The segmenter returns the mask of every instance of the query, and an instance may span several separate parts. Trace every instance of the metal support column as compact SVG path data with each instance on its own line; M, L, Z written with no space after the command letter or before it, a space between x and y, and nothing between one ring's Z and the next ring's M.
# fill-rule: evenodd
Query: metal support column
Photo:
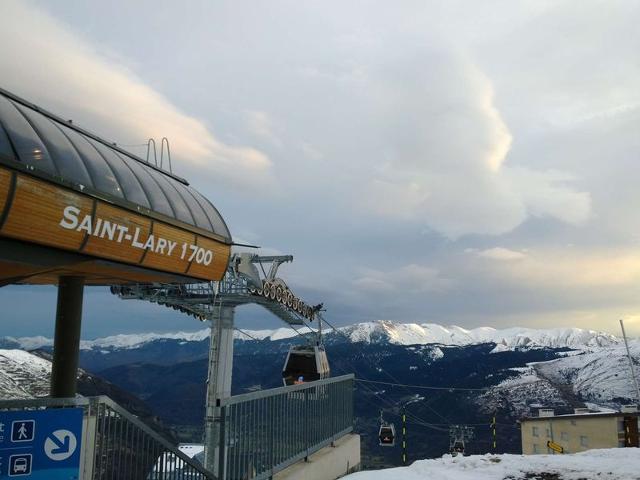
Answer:
M50 392L51 397L58 398L75 397L77 390L77 374L82 314L84 283L83 277L67 276L59 277L54 343Z
M207 386L205 430L205 467L219 478L224 480L224 472L220 472L220 466L224 464L224 450L220 444L220 439L224 438L221 431L224 425L224 421L221 417L221 409L218 404L218 400L230 397L231 391L233 353L234 307L222 306L218 308L214 308L211 320L211 333L209 357L209 366Z

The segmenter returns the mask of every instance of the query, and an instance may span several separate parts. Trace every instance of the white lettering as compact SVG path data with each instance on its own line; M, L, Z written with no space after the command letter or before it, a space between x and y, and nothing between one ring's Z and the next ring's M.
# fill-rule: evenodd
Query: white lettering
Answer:
M200 264L209 265L213 259L213 252L193 244L180 242L149 234L146 241L142 242L143 232L141 227L135 227L135 231L124 225L108 220L90 215L84 215L83 219L78 218L82 210L74 206L69 205L64 208L62 218L59 223L62 228L73 230L102 238L138 248L151 251L161 255L172 256L174 250L181 259ZM181 248L177 249L179 244Z
M161 237L159 237L156 245L155 250L156 253L160 253L164 255L164 249L166 248L167 244L167 240Z
M86 215L76 230L79 232L84 230L85 231L90 235L92 234L92 218L90 215Z
M136 248L145 248L143 244L140 242L138 242L138 240L140 233L140 228L138 227L136 227L135 233L132 242L132 246Z
M105 237L105 234L109 240L113 241L114 239L116 230L119 224L115 224L107 220L104 220L102 230L100 234L101 239Z
M67 206L63 212L63 218L60 222L59 225L66 229L75 229L78 224L78 219L77 217L81 210L73 206Z
M170 256L171 256L173 251L177 245L177 242L168 240L168 250L167 255Z
M117 237L117 242L120 243L122 242L123 238L128 231L128 227L120 225L117 225L117 229L119 232L118 239Z
M155 241L153 234L150 234L146 242L143 247L143 249L149 249L153 251L154 249L154 239Z

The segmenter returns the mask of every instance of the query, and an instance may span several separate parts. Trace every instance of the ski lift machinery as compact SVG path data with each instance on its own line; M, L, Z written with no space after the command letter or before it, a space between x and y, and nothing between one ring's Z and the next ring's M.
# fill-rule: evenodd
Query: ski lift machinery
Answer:
M324 304L313 306L306 305L293 294L282 279L275 277L275 271L273 267L269 274L265 274L266 279L263 283L256 267L253 263L254 256L244 253L237 256L233 268L235 272L249 281L251 285L249 290L252 294L262 296L267 300L281 304L291 311L311 321L318 319L318 331L314 334L315 342L304 345L293 346L289 349L282 372L283 382L285 386L316 381L330 377L330 369L326 352L322 343L322 318L320 312Z

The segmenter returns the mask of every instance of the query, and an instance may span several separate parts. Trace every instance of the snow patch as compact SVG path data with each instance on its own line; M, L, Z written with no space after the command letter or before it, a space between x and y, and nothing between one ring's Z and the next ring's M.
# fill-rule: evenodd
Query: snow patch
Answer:
M626 480L637 479L640 468L640 448L621 448L615 449L592 450L576 454L558 455L505 455L459 456L453 457L446 455L438 459L416 461L412 466L389 469L359 472L345 477L349 480L424 480L428 479L449 480L496 480L530 478L542 478L538 475L543 473L556 475L563 480Z

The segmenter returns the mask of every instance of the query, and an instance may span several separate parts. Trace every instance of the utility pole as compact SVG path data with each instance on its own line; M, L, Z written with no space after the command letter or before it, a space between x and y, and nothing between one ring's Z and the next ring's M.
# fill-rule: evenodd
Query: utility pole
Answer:
M620 319L620 323L627 354L630 366L630 371L634 386L635 386L636 394L637 406L640 407L640 390L635 372L633 360L630 351L627 339L623 321L624 320Z
M492 446L493 452L495 455L496 451L496 417L495 412L492 418L492 420L491 429L492 427Z
M406 416L405 405L404 407L403 405L401 414L402 422L402 464L406 466L407 464L407 456L406 433Z

